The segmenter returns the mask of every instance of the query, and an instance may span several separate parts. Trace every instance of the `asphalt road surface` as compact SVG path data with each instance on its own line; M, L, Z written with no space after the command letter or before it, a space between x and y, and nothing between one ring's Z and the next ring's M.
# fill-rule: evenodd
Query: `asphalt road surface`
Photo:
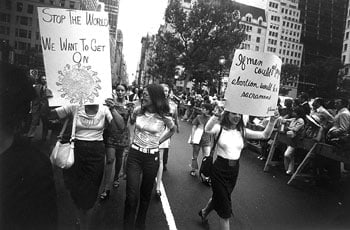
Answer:
M272 167L268 173L263 172L264 162L257 159L258 154L250 150L244 150L240 162L240 172L236 187L232 194L232 203L234 215L231 219L231 229L350 229L350 187L349 176L345 174L340 185L335 186L327 183L318 185L299 179L292 185L286 185L289 177L284 174L280 166ZM146 224L149 230L164 230L169 229L190 230L203 229L197 212L206 204L211 195L211 189L200 182L198 178L189 176L192 151L191 145L187 143L191 128L189 123L181 122L181 131L173 136L170 147L168 169L163 176L164 189L161 201L152 196ZM94 206L91 229L109 230L122 229L122 224L125 194L125 181L122 181L120 187L111 191L110 199L102 202L98 200ZM56 167L54 171L58 196L59 230L74 229L74 207L62 179L62 171ZM214 211L209 217L209 229L218 229L219 219ZM55 140L51 138L50 142L41 147L47 149L51 148Z

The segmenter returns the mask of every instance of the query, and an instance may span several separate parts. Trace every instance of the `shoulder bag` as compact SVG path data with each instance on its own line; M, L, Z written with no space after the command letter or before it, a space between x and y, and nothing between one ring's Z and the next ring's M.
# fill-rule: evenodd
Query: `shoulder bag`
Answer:
M60 133L58 137L58 139L54 148L52 151L50 158L52 164L58 166L59 168L66 169L70 168L74 163L74 141L75 137L76 121L76 112L74 112L73 119L72 129L70 141L66 143L62 143L62 138L67 126L69 119L68 117L67 117Z

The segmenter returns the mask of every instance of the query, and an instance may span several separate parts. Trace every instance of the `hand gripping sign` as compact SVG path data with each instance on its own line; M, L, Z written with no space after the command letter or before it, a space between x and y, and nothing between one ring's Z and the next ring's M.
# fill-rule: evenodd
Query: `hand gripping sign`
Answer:
M41 43L43 52L46 76L47 76L48 88L52 91L53 96L49 101L50 106L59 106L67 104L101 104L108 97L112 94L109 38L108 15L106 12L100 12L38 7L38 15L41 39Z
M272 116L277 108L277 104L280 80L281 66L281 62L280 58L273 54L260 52L256 52L248 50L236 50L231 67L225 95L226 102L225 103L225 110L236 113L257 116Z

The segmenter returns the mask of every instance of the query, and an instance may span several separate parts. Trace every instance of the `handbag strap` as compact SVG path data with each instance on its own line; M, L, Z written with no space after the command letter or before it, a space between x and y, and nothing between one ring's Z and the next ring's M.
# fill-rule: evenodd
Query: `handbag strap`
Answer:
M212 150L211 153L214 153L214 150L216 146L217 142L219 139L222 132L222 128L223 129L221 125L219 133L216 139L214 136L214 143L212 148L213 152Z
M71 135L70 142L74 141L75 137L76 127L77 116L77 112L78 108L75 108L73 113L73 117L72 130Z
M69 119L68 116L65 120L65 121L61 130L57 138L60 139L61 139L66 129Z

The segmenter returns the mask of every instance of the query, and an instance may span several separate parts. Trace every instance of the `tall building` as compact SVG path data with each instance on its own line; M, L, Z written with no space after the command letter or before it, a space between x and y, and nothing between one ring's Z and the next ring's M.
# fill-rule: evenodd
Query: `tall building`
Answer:
M298 66L300 69L303 50L303 45L300 41L301 31L301 24L299 21L300 12L298 9L298 4L296 0L268 0L264 9L235 2L240 12L241 22L246 27L247 39L241 44L241 48L260 52L273 53L280 57L283 64L292 64ZM296 97L298 85L298 77L282 86L289 91L287 96Z
M41 52L41 46L37 11L37 7L58 7L70 9L80 9L81 5L80 0L72 0L68 1L62 0L34 0L30 1L20 0L1 0L0 3L0 53L1 51L0 59L14 64L18 66L34 68L38 69L40 74L44 74L44 69L43 60Z
M241 24L245 26L246 31L247 35L247 39L243 42L241 44L240 48L245 49L261 52L265 51L265 41L267 30L267 24L265 10L263 9L238 3L234 3L237 5L241 18Z
M138 85L146 85L154 82L155 80L148 75L147 72L149 68L148 63L152 55L152 48L156 41L156 35L148 35L147 33L147 36L142 37L141 42L142 45L141 50L141 55L139 64L138 69L138 77L137 75L138 81Z
M341 59L344 65L344 74L347 79L350 80L350 36L349 38L350 30L350 0L349 0L348 4L346 21L344 29L343 43L342 54Z
M104 3L104 11L107 12L108 12L110 31L110 36L116 39L117 35L117 25L118 21L119 5L119 0L101 0L99 1Z
M340 57L342 53L344 31L347 8L347 0L299 0L299 9L301 13L300 20L302 24L302 28L301 41L304 45L303 60L303 64L308 64L320 59L330 57Z

